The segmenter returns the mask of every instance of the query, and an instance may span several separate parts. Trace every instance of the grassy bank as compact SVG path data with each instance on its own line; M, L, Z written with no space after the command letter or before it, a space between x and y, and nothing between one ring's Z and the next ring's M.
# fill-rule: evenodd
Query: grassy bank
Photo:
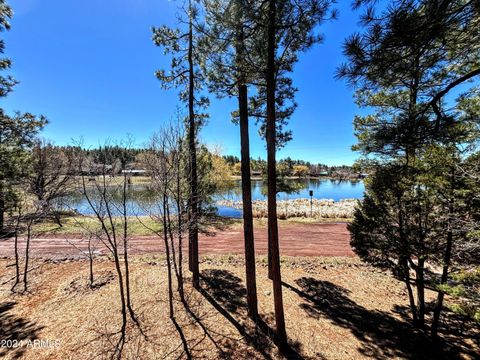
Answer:
M76 216L72 216L62 217L62 226L51 220L38 223L34 225L33 229L35 234L54 235L76 235L80 234L84 235L95 231L100 230L100 225L97 219L92 216L86 216L78 215ZM139 236L148 235L152 235L156 232L160 231L162 227L160 223L147 216L141 217L128 217L128 231L130 235L135 235ZM123 219L114 217L114 221L122 221Z

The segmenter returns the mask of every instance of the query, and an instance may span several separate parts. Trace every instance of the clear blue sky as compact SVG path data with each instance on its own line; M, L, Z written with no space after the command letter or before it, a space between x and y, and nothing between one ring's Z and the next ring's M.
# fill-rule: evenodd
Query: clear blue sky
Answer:
M0 105L8 111L26 111L47 116L50 122L41 135L60 145L68 144L82 136L87 146L97 146L107 139L118 140L131 133L140 146L165 122L173 118L178 104L176 91L163 91L154 75L155 69L168 67L168 61L151 40L151 25L174 24L177 2L164 0L9 0L15 12L11 32L0 34L6 40L6 55L13 59L12 74L21 82ZM296 98L299 106L289 124L295 138L278 154L280 158L288 156L293 158L328 164L352 164L357 155L349 149L355 142L352 124L354 114L359 112L352 100L352 90L343 82L334 80L334 69L342 62L341 45L345 37L357 29L358 15L350 10L350 1L342 0L337 6L340 12L338 20L321 26L325 41L300 57L293 76L295 85L299 90ZM201 133L202 141L211 145L216 144L222 147L225 154L239 155L239 129L230 122L230 112L236 105L235 100L217 100L212 96L210 110L211 118ZM265 143L258 137L256 128L251 128L251 152L253 157L265 157Z

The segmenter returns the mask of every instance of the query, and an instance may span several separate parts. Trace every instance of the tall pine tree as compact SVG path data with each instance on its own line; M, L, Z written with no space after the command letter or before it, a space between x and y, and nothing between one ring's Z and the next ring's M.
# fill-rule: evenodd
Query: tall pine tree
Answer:
M354 122L358 144L354 147L364 155L374 174L367 187L367 193L351 227L353 245L360 255L373 262L392 268L406 283L414 322L420 328L425 328L425 265L434 260L438 251L436 240L430 236L440 225L434 211L438 206L435 188L428 178L427 164L433 159L428 155L432 148L444 147L453 148L468 139L468 121L457 113L458 107L444 98L450 90L476 76L479 63L478 30L479 12L478 1L411 1L393 1L377 15L374 6L369 6L361 19L366 32L353 35L346 41L344 51L349 61L338 69L338 76L349 80L357 89L356 96L358 105L374 110L368 115L355 117ZM416 301L410 284L410 270L415 274ZM374 1L356 1L360 5ZM386 230L385 223L392 225ZM448 248L448 240L444 244Z
M189 268L192 272L193 286L199 289L199 254L198 249L199 217L200 213L199 204L200 197L199 192L197 161L197 135L207 115L199 112L208 105L208 99L198 94L205 80L199 67L202 58L199 46L199 36L196 32L194 24L197 20L198 14L198 9L193 0L189 0L187 8L181 8L184 18L179 19L183 25L182 29L163 26L156 28L152 28L154 44L164 48L164 53L172 57L170 69L168 71L162 70L157 71L156 75L164 88L180 88L180 99L187 104L188 112L186 121L189 155L189 183L190 191L188 204L189 226Z
M2 107L0 110L0 233L4 232L5 213L12 207L15 202L16 194L15 188L18 184L25 173L26 165L28 161L28 155L27 150L33 145L34 139L38 132L47 122L43 116L37 117L29 113L17 113L12 116L7 114ZM11 7L7 4L5 0L0 0L0 33L10 29L10 25L9 21L13 15ZM13 89L17 82L11 75L0 75L0 98L6 97ZM10 59L6 58L0 58L0 71L4 71L10 68L12 63ZM0 39L0 54L4 54L5 46L3 39Z

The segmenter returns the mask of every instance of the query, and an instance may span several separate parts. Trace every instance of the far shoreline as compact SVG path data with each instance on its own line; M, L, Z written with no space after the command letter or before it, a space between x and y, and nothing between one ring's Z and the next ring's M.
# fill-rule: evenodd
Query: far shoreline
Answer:
M341 181L361 181L365 180L366 177L345 177L323 176L309 176L305 177L293 176L286 176L285 179L292 180L329 180L336 181L334 180ZM252 176L251 175L250 180L255 181L262 181L266 179L261 176ZM242 179L241 175L231 175L229 179L225 181L232 180L236 180L234 181L240 180Z

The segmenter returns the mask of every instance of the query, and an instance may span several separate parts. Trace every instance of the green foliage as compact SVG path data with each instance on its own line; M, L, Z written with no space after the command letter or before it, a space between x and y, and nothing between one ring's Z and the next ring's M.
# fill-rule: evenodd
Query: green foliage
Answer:
M255 91L249 102L249 114L258 120L260 137L266 138L266 85L265 72L267 65L266 43L268 16L268 2L253 2L238 0L225 1L215 0L204 1L206 23L201 29L205 36L203 40L205 52L204 68L209 82L209 89L220 97L235 96L239 83L255 86ZM276 117L277 146L284 146L292 137L291 131L286 128L289 120L297 107L295 100L296 89L289 75L298 59L298 53L306 50L322 40L322 36L314 32L314 28L328 18L335 18L335 11L328 12L333 2L329 0L303 0L297 1L283 0L277 2L276 34L278 53L275 60L276 74L275 78L276 92L275 102L277 119ZM233 122L239 122L239 111L232 111Z
M450 310L458 314L469 317L480 323L480 268L461 268L451 274L451 283L441 285L437 287L454 299L447 304L447 306Z
M13 12L11 8L6 2L5 0L0 0L0 32L10 29L10 24L9 22L13 15ZM8 75L6 76L0 75L0 98L5 96L12 91L17 82L12 76ZM11 66L11 60L7 58L0 58L0 71L9 69ZM4 54L5 46L3 39L0 39L0 54Z
M344 44L344 53L350 61L338 69L338 77L347 79L356 89L356 101L359 106L368 109L370 113L354 118L355 134L359 142L353 148L364 155L363 164L369 167L372 174L367 184L365 198L357 210L353 221L349 228L352 234L352 245L362 258L374 264L390 269L408 283L410 270L415 270L418 305L410 298L414 318L423 319L423 297L424 263L439 264L444 271L439 289L447 289L448 266L453 262L458 265L468 263L478 257L478 247L467 239L472 232L471 220L479 206L467 195L479 189L465 177L465 160L471 153L479 137L479 103L478 90L468 84L469 80L480 74L479 42L480 8L472 1L402 1L398 0L376 13L374 1L358 1L357 5L370 4L362 20L366 32L352 35ZM447 92L462 84L464 91L457 99L446 101ZM463 290L459 287L450 287L452 294L460 295Z
M32 146L33 142L39 131L47 122L43 116L37 117L29 113L16 113L12 116L5 113L4 109L0 108L0 231L3 230L4 222L4 213L14 207L18 199L15 187L19 185L25 173L29 159L27 151ZM13 13L11 8L4 0L0 0L0 32L11 29L9 21L12 17ZM0 75L0 98L8 95L13 89L17 82L11 75L6 76ZM0 71L9 69L11 65L11 60L7 58L0 58ZM0 39L0 54L4 53L5 45L3 39Z
M463 123L474 120L457 112L469 113L466 104L476 96L468 86L467 80L479 75L480 58L478 48L480 16L478 7L471 1L448 1L437 7L437 1L395 1L380 14L376 14L374 8L369 8L363 20L366 34L353 34L345 43L344 52L350 61L339 68L336 76L348 79L358 90L355 98L360 107L372 107L375 113L364 116L357 116L354 122L358 143L355 148L365 154L376 154L382 156L399 156L437 140L443 141L449 137L448 130L456 119L462 118ZM456 107L448 106L443 99L447 92L462 83L467 89L458 101Z
M206 214L213 214L215 211L214 204L212 196L222 184L222 178L225 174L222 175L222 168L227 171L226 167L219 163L218 155L210 152L206 146L200 146L197 152L198 170L198 188L200 200L199 202L200 206L200 211ZM215 165L221 165L221 168L215 168Z
M94 162L100 164L113 164L117 161L120 161L124 168L126 164L136 161L135 160L136 156L144 151L143 149L136 149L128 147L117 145L107 145L92 149L85 150L87 155L92 156Z
M163 69L157 70L155 74L163 89L179 88L179 97L182 102L188 103L190 95L189 92L190 70L192 72L193 86L195 94L194 99L194 114L196 125L196 132L205 123L208 116L203 110L210 104L207 96L199 95L205 83L205 76L200 67L203 61L202 53L206 50L201 48L201 36L192 25L199 21L199 10L195 1L190 0L186 8L180 7L181 13L179 21L183 26L179 28L174 28L163 25L159 27L152 27L152 39L155 45L163 48L164 55L169 56L171 60L169 69ZM192 69L190 69L189 58L191 54Z
M3 213L12 209L18 200L18 188L23 182L24 178L28 173L30 159L30 155L29 151L33 145L35 137L39 131L47 123L44 117L36 117L28 113L22 114L18 113L11 117L7 115L0 108L0 209L2 220L3 218ZM3 227L3 220L0 227Z

